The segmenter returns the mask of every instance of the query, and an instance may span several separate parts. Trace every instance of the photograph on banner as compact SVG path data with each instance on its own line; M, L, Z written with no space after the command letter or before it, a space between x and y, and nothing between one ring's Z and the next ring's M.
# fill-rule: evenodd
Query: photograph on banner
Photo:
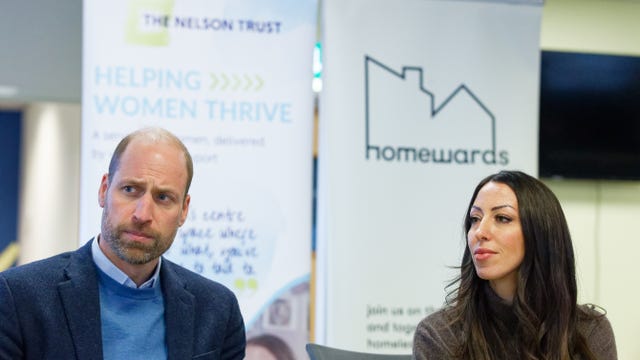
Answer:
M258 360L273 359L282 360L305 359L304 344L309 342L308 334L309 324L309 283L308 278L301 282L293 285L284 292L278 295L265 307L260 316L247 332L247 360Z
M368 352L402 354L411 352L413 332L421 319L444 304L447 284L454 279L464 244L461 226L470 191L479 179L502 168L516 168L535 174L537 170L537 112L541 2L461 1L400 1L392 3L380 0L343 2L328 0L322 3L323 88L320 100L320 135L318 177L318 308L315 332L320 342L332 346Z
M99 231L99 208L94 195L117 141L132 130L149 126L163 127L177 135L189 149L194 163L194 178L190 192L192 197L189 216L166 255L168 259L232 289L237 294L248 331L254 326L262 326L263 311L271 305L276 295L308 278L310 271L313 97L311 86L313 49L316 41L317 1L208 1L202 0L174 1L119 0L107 3L85 1L84 5L81 179L81 242L87 241ZM291 325L290 330L303 333L294 341L308 340L308 329ZM308 307L299 301L296 318L307 318ZM302 349L304 342L290 345Z

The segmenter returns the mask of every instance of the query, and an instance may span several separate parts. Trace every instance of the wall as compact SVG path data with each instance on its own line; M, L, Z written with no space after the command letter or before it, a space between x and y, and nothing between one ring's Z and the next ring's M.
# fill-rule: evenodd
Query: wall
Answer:
M614 330L618 347L619 359L640 359L640 344L636 340L637 325L640 321L640 308L635 304L640 293L632 269L640 249L640 237L635 227L640 218L640 182L557 180L544 180L559 198L567 217L574 242L579 284L579 301L585 303L595 303L606 309Z
M636 0L546 0L543 11L541 38L541 48L548 50L565 50L615 54L640 55L640 1Z
M19 262L21 264L47 257L60 252L76 249L78 245L80 150L80 104L34 103L25 107L23 115L21 188L18 233L19 244L21 248ZM96 201L99 180L96 178Z
M57 1L37 0L22 0L18 1L4 0L0 2L0 47L3 51L0 57L0 103L3 95L23 101L44 101L79 102L81 91L82 0L61 0Z
M640 236L634 225L640 219L640 182L555 180L545 179L547 183L560 199L566 214L574 241L579 279L579 301L597 303L606 309L615 333L619 359L640 359L640 343L636 339L637 325L640 321L640 309L636 304L636 299L640 294L632 269L640 250ZM546 50L559 50L640 56L640 0L547 0L543 10L543 18L541 38L541 47Z

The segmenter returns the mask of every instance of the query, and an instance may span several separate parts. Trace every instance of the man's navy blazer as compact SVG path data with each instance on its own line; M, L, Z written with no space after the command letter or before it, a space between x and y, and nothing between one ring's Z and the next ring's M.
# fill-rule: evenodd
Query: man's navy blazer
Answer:
M0 359L103 359L97 269L91 256L91 241L78 250L0 272ZM246 341L244 325L236 297L231 291L222 285L191 272L163 258L160 275L165 305L166 345L169 359L243 359Z

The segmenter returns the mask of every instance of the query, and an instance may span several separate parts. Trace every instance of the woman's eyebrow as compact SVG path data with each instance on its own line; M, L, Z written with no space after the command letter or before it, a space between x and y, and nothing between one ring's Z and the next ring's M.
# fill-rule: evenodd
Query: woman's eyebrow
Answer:
M502 205L496 206L490 209L493 211L508 207L514 209L512 210L517 210L514 207L508 204L504 204L506 205Z

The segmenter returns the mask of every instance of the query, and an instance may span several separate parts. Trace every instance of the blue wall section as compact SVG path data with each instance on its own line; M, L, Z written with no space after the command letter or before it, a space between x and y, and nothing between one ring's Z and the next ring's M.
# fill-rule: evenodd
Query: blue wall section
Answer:
M0 256L3 254L9 244L16 241L17 236L17 228L19 187L21 135L21 113L13 111L0 111Z

